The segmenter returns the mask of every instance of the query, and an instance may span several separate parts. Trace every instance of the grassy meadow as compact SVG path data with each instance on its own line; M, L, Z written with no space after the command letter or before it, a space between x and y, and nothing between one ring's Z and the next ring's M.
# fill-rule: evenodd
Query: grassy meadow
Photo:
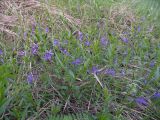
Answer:
M151 0L1 0L0 3L0 120L160 120L160 22L160 2L157 0L149 1Z

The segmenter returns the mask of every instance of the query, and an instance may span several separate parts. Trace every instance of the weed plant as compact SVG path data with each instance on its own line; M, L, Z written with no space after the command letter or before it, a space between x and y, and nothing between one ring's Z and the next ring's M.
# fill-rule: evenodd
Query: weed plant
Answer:
M0 33L0 115L0 119L9 120L19 119L38 120L42 119L57 120L144 120L160 120L160 47L159 30L153 22L149 22L151 18L144 16L140 16L130 5L123 1L119 2L112 0L53 0L49 0L44 4L48 5L48 10L54 4L72 16L80 20L79 26L69 21L63 16L53 16L47 11L29 13L32 15L32 24L29 26L15 26L13 31L19 35L15 38L9 38L15 41L8 40L5 33Z

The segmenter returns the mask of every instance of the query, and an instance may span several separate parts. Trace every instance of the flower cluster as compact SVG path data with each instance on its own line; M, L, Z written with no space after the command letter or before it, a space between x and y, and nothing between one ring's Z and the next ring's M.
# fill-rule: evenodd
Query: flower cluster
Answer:
M135 101L137 104L147 106L149 104L146 98L142 97L139 97L135 99Z
M49 50L47 50L44 55L43 57L45 61L51 61L53 54L51 50L47 51Z
M105 74L109 75L114 76L116 75L116 71L113 69L107 69L106 71L105 69Z
M108 41L106 37L104 36L102 37L101 37L100 41L102 46L107 46L108 45Z
M69 48L66 48L70 45L70 41L67 40L61 41L58 39L54 39L52 44L55 50L57 51L57 50L67 58L72 59L70 60L69 60L72 65L73 68L77 68L84 63L85 63L85 58L84 60L82 56L80 57L75 57L71 54L72 50L70 52ZM119 77L123 78L126 74L126 70L122 68L121 70L117 70L113 68L101 69L99 68L100 64L99 66L98 64L93 66L89 69L87 71L90 75L95 74L99 76L99 75L103 75L111 77ZM89 40L89 39L85 34L80 31L78 31L76 36L78 43L79 44L84 45L82 46L88 50L90 50L89 48L93 46L94 41ZM145 97L137 97L133 100L139 105L144 106L148 106L149 104L149 97L148 99ZM111 44L108 39L105 35L101 37L100 38L98 42L99 44L100 42L100 47L108 49L106 48ZM51 63L52 59L53 55L54 55L52 49L48 50L46 50L43 54L43 59L46 61L50 61ZM32 55L38 55L39 51L39 47L38 43L33 43L31 46L31 51ZM129 43L129 34L128 32L124 32L122 36L120 38L123 43ZM32 73L29 73L27 76L27 80L29 84L31 84L33 83L35 79ZM150 98L155 99L160 99L160 93L157 92ZM155 65L155 60L152 60L149 64L149 65L152 69ZM25 51L19 51L18 54L19 56L23 56L25 55ZM136 28L139 33L141 31L141 27L139 26L137 27ZM118 64L118 59L115 59L114 63ZM49 32L49 28L46 28L45 31L47 33ZM3 53L1 49L0 50L0 55L4 54ZM33 27L32 32L34 32L35 31L35 27ZM125 51L125 57L128 53L128 51ZM120 71L120 73L119 74L116 72ZM118 76L119 75L121 76Z

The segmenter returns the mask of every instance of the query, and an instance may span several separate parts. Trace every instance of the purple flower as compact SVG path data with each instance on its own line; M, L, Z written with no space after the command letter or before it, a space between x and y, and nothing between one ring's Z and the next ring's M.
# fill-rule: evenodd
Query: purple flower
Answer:
M52 58L53 54L51 50L47 51L49 50L47 50L44 55L43 57L45 61L50 61Z
M105 37L101 37L100 41L102 46L107 46L108 42L107 38Z
M68 51L66 49L62 48L60 48L60 51L64 54L68 56L70 55Z
M81 59L77 58L79 59L77 59L71 63L74 65L78 65L82 63Z
M33 74L31 73L27 75L27 80L29 84L32 84L34 79Z
M160 93L158 92L154 93L155 94L151 97L155 99L160 99Z
M85 46L90 46L91 42L90 44L90 41L85 41L84 45L85 43Z
M24 56L25 54L25 52L23 51L19 51L18 54L20 56Z
M46 26L45 32L48 33L49 32L49 28L47 27Z
M147 106L148 105L148 101L143 97L139 97L135 99L135 101L137 104Z
M150 63L150 67L154 67L155 65L155 61L151 61Z
M0 56L1 54L2 56L3 52L0 48Z
M24 40L26 40L27 36L27 32L24 32Z
M116 72L114 69L107 69L105 72L105 74L112 75L110 76L115 76Z
M128 38L124 37L121 37L121 39L124 43L128 43L129 39L128 41Z
M123 68L121 71L121 76L125 76L125 70Z
M59 46L60 44L59 40L55 39L53 42L54 46Z
M81 42L83 39L83 33L79 31L78 32L78 38Z
M100 73L99 69L97 68L99 67L93 66L91 72L95 74L96 74Z
M32 45L32 54L35 55L38 53L38 46L39 48L38 44L34 43Z
M141 27L139 26L138 25L137 31L140 32L141 31Z

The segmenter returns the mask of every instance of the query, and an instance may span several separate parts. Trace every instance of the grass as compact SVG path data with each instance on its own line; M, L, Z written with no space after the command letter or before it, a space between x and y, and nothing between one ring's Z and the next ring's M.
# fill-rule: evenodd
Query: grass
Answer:
M42 0L38 2L32 1L20 3L23 7L19 9L17 0L13 3L2 1L0 4L7 5L7 9L1 8L3 18L0 22L2 26L0 36L0 119L10 120L14 119L31 120L39 119L60 120L137 120L156 120L160 119L160 99L159 95L160 75L159 63L160 59L160 46L159 28L157 22L153 20L151 15L142 16L143 10L136 8L132 2L111 0L103 1L105 0L52 0L44 1ZM10 18L8 22L3 22L5 18ZM17 16L11 19L12 15Z

